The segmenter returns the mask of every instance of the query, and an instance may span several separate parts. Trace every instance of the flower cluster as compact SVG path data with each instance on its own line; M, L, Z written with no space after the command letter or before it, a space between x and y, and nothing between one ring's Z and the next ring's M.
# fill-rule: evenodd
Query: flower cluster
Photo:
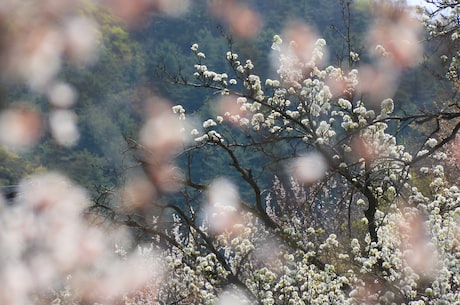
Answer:
M146 265L151 263L135 255L129 254L122 261L114 251L116 243L125 243L122 231L112 230L110 239L104 229L91 224L83 218L83 211L89 206L86 192L61 175L52 173L32 177L22 182L19 190L19 194L13 205L9 206L4 202L0 202L0 246L2 250L0 257L0 277L5 286L0 293L0 303L5 304L30 304L34 299L51 290L59 291L63 290L68 291L67 295L83 302L109 301L137 289L145 284L155 273ZM128 280L127 273L134 277Z
M411 183L412 172L410 166L414 158L391 132L393 121L397 119L394 100L378 93L366 101L369 73L381 73L378 66L346 70L337 67L324 65L326 42L318 38L310 28L297 24L287 30L283 39L277 35L273 38L272 52L277 59L277 78L264 79L256 75L251 61L242 61L236 52L228 51L226 57L235 77L207 70L206 57L196 44L191 48L196 55L195 75L199 83L193 86L211 87L223 95L217 103L215 116L205 118L200 129L191 131L195 141L192 146L198 149L205 145L228 153L237 171L255 191L257 201L261 192L252 172L239 163L237 148L255 147L270 157L273 143L279 143L293 162L283 163L290 181L276 178L265 203L241 204L233 186L224 183L220 192L216 191L214 183L210 183L208 197L213 198L200 231L190 228L179 239L184 248L169 253L174 280L159 290L180 291L185 282L190 286L184 299L204 302L222 300L220 285L238 286L251 301L263 304L320 304L393 303L416 304L459 302L458 259L455 253L458 248L458 188L447 187L442 167L423 168L423 174L434 175L431 185L432 199L423 196ZM370 36L384 41L382 65L402 67L412 66L420 50L414 45L420 31L407 14L403 12L396 16L398 22L414 28L403 33L413 49L404 51L400 45L392 44L382 31L375 30ZM427 153L439 143L434 137L426 140ZM241 82L242 92L231 86ZM350 56L356 61L360 55L353 52ZM183 107L175 107L174 112L182 113ZM216 230L215 218L222 220ZM246 137L239 137L234 133L240 131Z

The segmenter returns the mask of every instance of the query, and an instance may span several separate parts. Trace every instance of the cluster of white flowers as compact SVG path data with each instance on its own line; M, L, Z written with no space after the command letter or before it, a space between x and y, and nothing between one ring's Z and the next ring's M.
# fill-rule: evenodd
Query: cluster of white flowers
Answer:
M402 303L407 304L454 303L460 301L459 258L456 252L459 246L460 190L455 187L447 187L442 166L422 167L421 173L435 176L430 184L432 199L427 198L409 183L411 175L409 164L413 158L389 131L395 104L391 98L380 99L380 113L376 113L354 94L360 84L360 71L354 69L347 73L333 65L322 69L319 64L326 51L324 39L317 39L307 59L296 53L300 43L284 43L280 36L274 36L272 49L279 57L278 79L264 79L254 73L252 61L242 61L236 53L229 51L226 57L237 78L243 81L243 92L231 92L227 85L234 83L227 74L210 71L202 62L205 58L195 44L191 47L197 56L196 75L202 86L230 93L220 101L223 112L202 122L202 131L194 128L191 133L198 148L207 143L230 150L245 143L233 142L236 125L253 142L259 136L267 140L275 135L298 149L302 144L321 152L321 158L311 158L311 152L287 172L294 176L289 192L279 186L267 196L266 210L241 211L232 187L223 187L225 196L208 194L212 201L200 233L193 227L173 231L180 246L166 252L170 279L159 290L159 299L172 301L181 299L191 303L209 304L228 300L222 287L235 285L246 288L245 294L252 301L262 304L345 304L368 303L383 304ZM351 187L360 194L351 194L349 210L355 209L364 214L349 216L349 237L331 233L326 220L318 220L319 216L333 217L320 210L327 203L339 205L348 195ZM437 146L438 140L431 138L424 143L427 149ZM180 115L186 113L182 106L174 106L173 111ZM301 183L315 190L314 199ZM356 238L350 234L356 230L362 234ZM352 53L352 60L358 60L360 55ZM220 226L212 223L216 218L221 220ZM265 216L274 222L267 226ZM406 195L407 202L400 197L401 192ZM249 175L239 168L247 180ZM177 294L172 300L169 292ZM303 175L296 175L298 168ZM363 225L369 232L363 233ZM229 205L225 198L231 198Z
M252 92L253 92L254 98L257 101L261 101L265 99L265 97L264 93L262 89L262 84L259 76L252 74L250 74L247 78L244 83L245 87Z
M355 52L351 51L350 53L350 57L352 61L357 62L360 60L359 54Z
M172 107L172 110L174 114L179 114L179 119L181 120L185 120L185 110L182 105L176 105Z
M383 100L381 104L381 114L384 115L391 114L394 110L394 103L392 99L388 98L388 99Z
M222 292L218 287L231 273L240 275L245 285L260 304L276 304L283 301L292 304L326 304L382 303L429 304L433 302L452 304L459 301L458 286L460 259L452 250L460 246L458 223L460 191L457 187L434 188L435 201L425 197L413 187L410 199L411 207L393 203L385 213L375 213L379 223L379 243L371 242L367 235L362 247L357 239L351 239L350 251L342 252L345 245L334 233L315 246L312 241L322 233L299 220L291 217L282 230L283 237L295 240L304 239L305 251L282 246L253 214L241 211L242 224L235 224L231 229L223 231L215 236L215 246L221 248L231 271L224 269L215 254L200 255L199 245L194 242L197 236L185 238L182 234L178 236L184 247L181 251L168 251L167 261L170 267L170 278L159 290L161 295L168 290L178 293L177 297L209 305L218 300ZM339 261L352 263L356 268L338 272L336 264L327 264L321 269L311 263L310 258L324 257L334 252ZM442 179L443 173L439 165L430 170ZM279 217L277 221L281 224L288 220ZM195 263L186 263L191 258ZM241 273L242 269L251 271ZM197 234L192 230L190 234Z
M432 39L444 38L446 37L452 41L456 42L460 36L460 29L458 25L458 17L460 8L458 3L450 3L449 1L441 0L433 3L432 6L428 6L421 8L422 18L424 25ZM443 62L447 62L449 65L448 70L446 73L446 78L454 83L458 80L458 76L460 65L458 49L454 48L451 53L441 54L440 56Z

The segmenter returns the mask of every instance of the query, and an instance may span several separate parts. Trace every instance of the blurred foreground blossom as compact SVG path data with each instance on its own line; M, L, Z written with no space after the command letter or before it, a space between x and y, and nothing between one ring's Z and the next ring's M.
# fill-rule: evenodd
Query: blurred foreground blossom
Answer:
M296 180L303 183L310 184L314 183L324 177L328 168L326 161L320 154L316 153L310 153L306 155L293 160L290 166L290 173L294 176Z
M146 261L133 255L124 260L120 260L115 253L114 246L117 238L125 235L114 232L109 236L100 228L89 225L83 218L83 213L88 205L88 199L85 191L58 173L49 173L38 176L34 176L22 182L19 189L19 194L13 206L2 206L0 217L0 279L4 285L0 292L0 303L7 305L22 305L29 304L33 298L50 289L60 289L68 282L68 275L73 274L70 282L72 291L81 299L93 302L118 297L145 284L152 276L151 268L147 268Z
M407 8L383 4L378 6L378 15L370 29L368 35L369 44L371 48L376 50L377 56L381 56L383 60L388 61L392 67L401 69L414 66L420 63L422 59L422 36L423 30L422 25Z
M54 107L61 108L68 108L72 106L76 101L77 97L77 93L76 89L69 84L61 81L58 81L50 86L47 91L48 98L50 102Z
M314 30L310 26L300 23L295 23L287 26L284 30L283 38L291 44L291 50L298 59L302 62L309 62L314 54L315 44L318 39L318 36Z
M247 305L251 304L250 300L240 291L233 289L228 289L223 292L219 298L216 304L217 305Z
M424 220L421 215L410 215L398 223L399 227L399 233L403 241L401 244L401 250L404 256L405 262L407 265L420 275L428 278L432 276L436 270L437 266L436 250L434 245L432 244L425 225Z
M389 66L383 65L379 66L369 65L362 65L359 69L359 83L357 87L361 93L366 95L371 102L376 105L386 97L393 96L397 88L398 80L400 73L398 69L394 69Z
M372 140L373 139L369 140L362 136L353 136L351 140L350 146L354 154L354 156L365 161L370 162L374 161L375 159L379 157L379 148L380 144Z
M129 1L119 0L107 0L106 2L116 15L120 17L123 20L129 25L136 25L148 11L152 9L152 1L146 0L133 0Z
M174 112L182 114L175 110L177 108L171 106L169 102L161 98L153 98L147 102L146 112L148 116L146 122L140 131L139 136L141 143L159 158L163 156L167 159L168 156L177 152L187 140L187 134L184 132L186 127L185 122L178 119Z
M72 146L76 144L80 136L80 134L77 125L77 116L73 111L61 109L62 110L55 110L51 112L49 120L50 122L51 133L53 137L60 145L67 146Z
M235 185L225 178L220 178L215 180L209 185L207 195L207 201L203 215L208 222L211 231L217 233L221 233L227 230L230 230L241 221L239 211L240 207L238 190Z
M258 34L262 26L262 22L259 15L245 4L234 0L230 0L226 1L210 1L209 6L210 11L215 17L223 19L228 26L231 32L243 38L251 38Z
M63 49L63 38L58 30L50 26L41 26L37 27L31 27L27 33L24 33L24 41L10 41L12 46L8 54L5 59L7 70L9 75L16 76L20 81L24 81L31 87L36 90L41 90L51 81L56 77L61 67L62 61L61 56Z
M112 9L114 13L131 26L136 26L147 20L147 17L153 12L155 12L175 17L182 15L186 12L191 4L189 0L133 0L129 1L121 0L105 0L104 2Z
M21 150L29 148L36 144L40 138L43 131L42 116L40 112L30 107L24 107L20 108L11 108L0 113L0 144L4 145L13 150Z
M243 97L239 97L232 95L227 96L222 96L219 100L217 104L217 108L216 110L217 114L221 115L226 118L227 118L230 123L239 127L242 120L248 120L250 114L247 108L247 99Z
M173 159L177 153L190 138L189 136L191 127L190 121L185 119L185 114L182 107L179 105L171 107L169 101L159 98L152 98L147 101L146 110L147 115L146 122L139 132L139 138L140 144L146 153L142 157L140 160L147 175L159 192L172 192L177 190L178 186L178 179L181 175L180 171L173 161Z
M371 66L365 65L359 69L360 79L359 87L362 93L366 94L373 103L378 102L384 98L392 96L396 90L398 79L403 70L420 64L422 60L423 50L422 39L423 41L423 31L422 24L416 19L408 8L403 6L396 6L383 2L376 4L376 17L368 32L367 39L369 49L374 56L376 63Z
M66 38L64 45L65 54L73 61L80 64L89 64L95 61L97 57L97 48L100 35L98 24L92 19L88 17L79 17L71 17L66 21L63 34Z
M191 4L191 0L157 0L155 1L154 1L160 13L163 13L167 15L174 16L178 16L182 15L187 12Z
M153 261L136 253L121 259L106 257L107 262L99 261L100 266L94 268L94 273L84 272L76 272L72 279L72 283L82 300L92 304L96 301L110 302L113 300L120 299L127 294L136 292L142 288L152 280L152 275L159 276L152 268ZM153 288L151 293L154 294Z
M54 1L28 1L26 6L22 2L12 1L3 1L0 7L0 17L8 26L1 24L2 32L2 47L0 60L4 67L3 72L3 79L9 81L15 79L25 83L35 90L40 92L51 82L56 78L62 66L63 60L68 59L80 63L90 63L96 58L97 54L99 36L97 23L89 17L81 17L79 12L80 2L64 0L58 3Z
M59 74L65 62L69 62L79 65L91 64L97 59L100 42L99 26L93 18L82 14L87 6L86 2L65 0L59 1L52 0L36 1L13 1L5 0L0 3L0 30L2 34L0 50L0 62L3 68L0 74L1 81L7 85L14 83L25 85L35 93L46 94L52 106L59 108L68 108L75 103L77 94L73 88L59 80ZM41 123L41 116L35 111L28 111L6 110L1 116L1 142L11 148L16 149L29 148L36 144L43 130ZM52 135L59 144L66 146L73 146L79 138L75 115L69 110L61 109L50 114L50 127Z
M120 196L123 207L129 210L137 210L141 209L149 204L155 196L156 194L155 188L152 185L147 179L139 175L128 181L120 190Z

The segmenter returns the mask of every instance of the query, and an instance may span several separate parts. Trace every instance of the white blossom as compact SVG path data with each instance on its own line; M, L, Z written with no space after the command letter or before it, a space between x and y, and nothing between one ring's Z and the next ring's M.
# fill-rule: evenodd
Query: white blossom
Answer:
M203 128L209 128L213 126L217 126L217 124L213 119L209 119L203 122Z
M387 114L391 114L394 110L394 103L392 99L389 98L382 101L381 106L382 113Z
M429 138L426 142L426 145L431 148L435 147L436 146L438 142L437 140L433 138Z

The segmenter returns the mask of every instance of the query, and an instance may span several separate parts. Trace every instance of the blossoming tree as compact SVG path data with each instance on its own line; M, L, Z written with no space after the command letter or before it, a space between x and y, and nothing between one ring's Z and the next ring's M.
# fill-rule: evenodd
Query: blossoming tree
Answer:
M165 242L172 246L164 250L167 282L154 284L158 300L165 304L228 304L236 302L251 304L454 304L460 303L459 256L459 189L446 181L442 164L450 158L442 149L458 132L460 122L441 132L440 126L459 117L456 98L434 112L395 113L394 101L388 96L401 71L417 64L421 59L421 31L416 20L404 10L384 5L374 27L370 28L368 41L376 51L374 64L359 64L359 53L350 51L350 60L356 68L345 69L325 65L326 42L305 25L295 24L273 38L272 52L276 63L276 77L267 80L255 74L251 60L241 58L232 49L226 54L229 70L223 73L212 71L206 66L206 52L193 43L191 50L196 56L194 81L182 76L172 79L178 84L209 89L217 94L215 113L200 123L179 104L171 108L177 116L177 124L167 125L175 132L152 141L145 135L159 134L163 125L148 125L141 133L140 141L132 145L141 151L147 178L162 192L154 173L159 163L158 156L166 151L180 152L188 162L181 177L184 203L153 204L158 211L152 224L141 215L131 214L129 221L119 220L156 239L159 244ZM197 177L190 169L202 150L221 152L232 168L221 174L240 178L238 186L250 190L250 195L239 195L236 184L223 177ZM416 151L408 151L397 136L397 126L418 126L422 124L429 130ZM448 31L454 41L459 25L442 16L437 19L426 18L425 23L434 35ZM428 193L421 193L413 183L412 175L427 175L430 181ZM267 189L263 179L273 167L286 169L284 177L272 176L273 185ZM448 78L456 82L456 53L449 64ZM140 293L128 301L143 305L150 296ZM450 7L449 13L458 17L458 5L444 2L437 5ZM249 153L258 156L257 164L244 156ZM416 167L423 160L431 160L428 167ZM172 210L172 220L164 215ZM177 150L184 142L185 150Z

